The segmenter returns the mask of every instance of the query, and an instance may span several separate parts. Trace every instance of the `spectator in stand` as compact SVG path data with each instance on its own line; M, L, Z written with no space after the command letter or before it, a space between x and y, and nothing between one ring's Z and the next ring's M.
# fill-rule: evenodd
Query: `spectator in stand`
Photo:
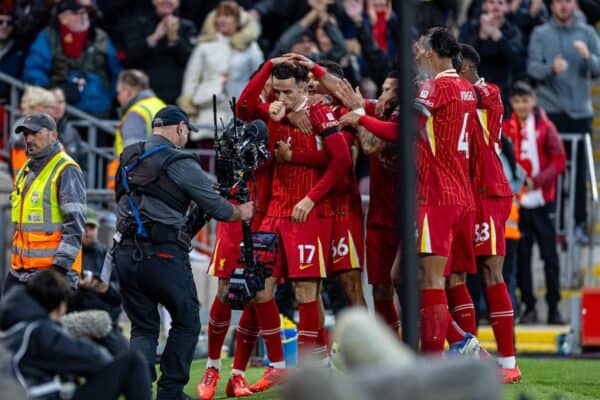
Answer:
M198 132L190 132L190 140L195 141L214 138L212 95L217 94L217 115L227 121L231 113L228 103L232 96L238 97L253 73L263 61L263 55L256 41L260 33L260 25L234 1L227 1L220 2L214 13L209 14L204 25L203 34L199 37L198 42L188 62L183 81L182 94L177 103L191 116L199 127Z
M34 86L26 86L20 104L20 111L22 115L26 115L34 113L45 113L49 114L53 111L55 99L51 92L43 88ZM26 153L26 145L24 136L13 132L9 142L10 150L10 154L9 158L13 179L16 178L18 172L28 160Z
M559 132L591 133L593 112L590 92L591 78L600 75L600 50L597 32L583 20L582 16L576 14L577 4L576 0L552 0L550 7L553 16L550 21L534 29L530 39L527 72L537 83L537 93L540 106L548 113L548 117L552 120ZM589 242L586 225L587 218L586 185L587 169L583 147L580 147L576 162L577 168L575 202L576 239L583 244Z
M45 270L35 275L24 285L9 289L0 302L0 329L7 334L0 336L0 344L6 347L13 355L12 368L19 374L22 386L33 390L35 386L42 395L33 396L30 391L28 398L45 399L63 399L62 383L71 383L74 390L72 399L121 399L142 400L151 399L150 380L140 353L128 352L113 359L106 350L87 339L75 338L66 332L60 322L67 309L67 303L71 295L71 290L60 273L52 270ZM79 378L85 378L85 383L75 386Z
M98 241L98 232L99 220L96 212L88 207L86 214L84 233L82 239L82 259L83 279L79 281L79 289L69 305L69 311L104 310L109 314L113 322L112 331L106 336L96 341L107 348L111 354L116 355L126 352L129 347L128 341L123 335L118 323L122 311L120 295L116 273L111 275L109 284L103 282L100 277L107 250L105 246Z
M314 60L325 59L339 62L346 54L347 50L345 40L334 19L328 14L327 9L330 2L326 0L317 0L312 2L310 11L301 19L284 32L279 39L271 53L271 57L275 57L280 56L285 53L292 52L304 55Z
M523 56L523 47L521 34L518 28L511 22L505 18L508 9L507 0L484 0L482 6L482 12L479 19L469 21L461 27L459 41L473 46L481 56L481 64L479 70L486 80L499 86L502 92L503 100L507 103L509 90L514 80L514 74L518 73L519 61ZM508 110L508 104L505 104L505 110Z
M18 78L22 68L25 52L22 47L20 41L16 39L14 32L14 25L15 21L12 11L0 5L0 71L13 77ZM10 91L10 87L0 80L0 104L4 103L9 101Z
M54 87L50 91L54 97L54 101L50 110L49 113L55 120L57 124L59 139L65 150L79 165L84 171L87 163L86 147L79 134L76 128L69 124L66 117L66 100L62 88L58 87Z
M40 32L30 48L23 73L23 77L26 82L41 86L60 86L65 92L67 103L99 117L107 117L111 115L116 79L121 67L114 48L110 39L103 30L94 27L90 22L89 11L82 3L76 0L64 0L56 7L57 17L49 27Z
M564 324L558 309L560 298L559 263L557 251L555 221L556 179L563 172L566 162L565 149L554 125L548 118L542 108L536 106L536 96L531 86L523 82L517 82L513 87L510 99L512 114L503 124L503 133L513 141L517 162L526 171L525 192L520 199L519 228L522 234L518 247L518 280L521 293L521 302L526 306L521 318L522 323L532 323L537 322L536 300L533 289L531 266L532 249L534 240L537 240L544 263L546 286L546 299L548 307L547 323L552 324Z
M53 8L62 0L14 0L14 7L16 22L16 29L18 37L25 43L32 43L41 30L48 26L51 20Z
M125 53L125 62L127 67L140 69L146 73L150 79L150 85L154 90L157 96L167 103L175 103L179 95L185 68L194 47L196 28L192 22L177 15L179 0L153 0L154 10L154 15L150 16L143 15L133 20L128 22L122 34L123 49Z
M527 79L526 65L527 55L527 50L531 32L537 26L546 22L549 17L548 12L542 0L512 0L509 5L509 12L506 17L517 26L521 32L523 45L522 54L519 58L515 73L514 80L523 80Z

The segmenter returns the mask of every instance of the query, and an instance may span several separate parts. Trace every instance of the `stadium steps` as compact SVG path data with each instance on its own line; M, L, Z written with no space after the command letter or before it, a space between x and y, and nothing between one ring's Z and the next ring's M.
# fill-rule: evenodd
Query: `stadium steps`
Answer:
M515 328L516 348L518 353L557 354L559 349L559 336L569 333L569 325L560 326L540 325L520 325ZM491 326L480 326L478 332L478 337L483 347L489 351L496 351L496 344Z

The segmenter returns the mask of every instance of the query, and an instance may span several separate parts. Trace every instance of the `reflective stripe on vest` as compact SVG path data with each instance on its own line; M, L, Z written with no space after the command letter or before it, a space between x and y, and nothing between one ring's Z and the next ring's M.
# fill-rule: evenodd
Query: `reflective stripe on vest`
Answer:
M146 124L146 135L150 136L152 132L152 120L158 111L167 105L159 98L155 96L143 99L137 102L131 107L130 107L121 120L115 134L115 141L114 148L115 156L117 159L123 150L123 139L121 129L123 123L130 113L136 113L143 117Z
M61 241L63 219L59 203L56 183L62 171L69 165L78 166L67 154L61 151L50 160L33 180L25 191L25 185L29 168L29 162L19 171L15 185L15 190L11 193L12 209L12 221L16 227L13 240L12 269L41 269L50 268ZM81 273L81 247L71 268Z

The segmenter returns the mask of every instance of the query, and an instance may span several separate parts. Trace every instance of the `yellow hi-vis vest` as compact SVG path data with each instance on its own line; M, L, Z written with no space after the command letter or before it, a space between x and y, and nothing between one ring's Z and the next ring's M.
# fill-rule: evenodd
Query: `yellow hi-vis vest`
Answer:
M138 114L143 117L146 124L146 135L150 136L152 132L152 121L157 112L167 105L162 100L154 96L139 101L132 105L123 116L115 132L114 153L115 158L107 164L106 171L107 180L106 181L106 189L115 190L115 177L119 164L119 157L123 150L123 140L121 128L128 115L133 112Z
M123 116L116 130L115 137L115 142L114 146L115 158L119 157L123 150L123 139L121 129L123 123L130 113L136 113L143 117L146 124L146 135L150 136L152 132L152 120L158 111L167 105L162 100L157 97L153 96L141 100L132 105Z
M30 186L24 191L29 169L29 162L19 171L15 184L15 188L11 195L12 209L12 221L15 225L15 231L13 239L12 264L12 269L46 269L50 268L61 241L63 219L58 198L57 181L64 168L71 165L79 167L74 160L61 150L54 156L50 160L33 180ZM71 268L81 274L82 252L80 248L74 263Z

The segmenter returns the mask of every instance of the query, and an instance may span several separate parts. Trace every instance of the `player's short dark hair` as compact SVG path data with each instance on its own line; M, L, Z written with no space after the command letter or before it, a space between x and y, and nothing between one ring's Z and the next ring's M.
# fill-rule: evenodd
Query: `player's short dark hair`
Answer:
M121 71L118 77L118 82L125 85L142 90L146 90L150 88L149 78L143 71L136 69L129 69Z
M401 75L399 70L393 69L389 71L386 77L387 78L391 79L395 79L399 80L401 79Z
M460 54L463 60L472 63L475 67L479 67L481 60L480 56L476 49L472 46L465 43L460 43L459 46L460 50Z
M344 79L344 72L342 67L339 63L329 60L322 60L317 63L317 64L326 69L328 73L329 73L340 79Z
M278 79L283 80L291 78L295 79L296 83L306 82L308 79L308 71L305 67L291 63L287 62L283 62L273 66L271 70L271 76L272 76Z
M27 282L27 292L45 309L49 312L56 309L63 302L68 302L72 294L72 292L68 285L64 276L57 272L52 270L44 270L33 275Z
M535 94L534 89L526 82L522 81L518 81L513 84L513 85L510 92L510 97L519 96L534 96Z
M439 27L433 27L427 33L425 41L426 46L430 48L442 57L453 59L460 51L460 49L457 41L447 28Z

